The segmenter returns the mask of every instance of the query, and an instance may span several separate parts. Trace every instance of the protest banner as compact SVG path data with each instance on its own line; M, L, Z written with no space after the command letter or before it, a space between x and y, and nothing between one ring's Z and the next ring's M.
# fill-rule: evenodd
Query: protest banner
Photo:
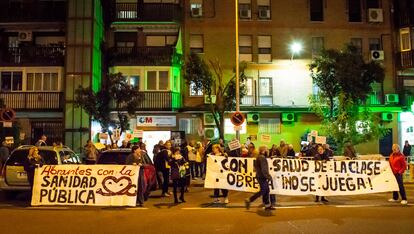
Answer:
M31 204L34 206L47 205L63 205L67 206L71 205L90 206L135 206L138 187L139 166L109 165L46 165L36 169L35 174L33 191Z
M271 194L290 195L310 195L308 194L323 196L351 195L386 192L391 191L398 191L398 185L390 167L388 161L360 160L336 161L317 161L294 159L273 158L268 160L269 169L272 179L269 183ZM259 183L255 177L254 164L254 158L243 158L215 156L209 156L207 160L207 172L205 182L205 188L216 188L250 192L257 192L259 189Z

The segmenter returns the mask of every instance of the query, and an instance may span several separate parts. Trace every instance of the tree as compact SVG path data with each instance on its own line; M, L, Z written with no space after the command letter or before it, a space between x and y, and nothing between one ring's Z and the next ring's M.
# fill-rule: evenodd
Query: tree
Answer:
M219 132L220 138L224 140L224 122L225 112L235 110L236 102L236 74L229 78L225 77L222 67L218 59L209 60L207 64L198 54L191 53L188 57L185 67L185 72L184 77L188 85L192 85L193 91L197 92L201 90L205 95L209 96L210 100L212 95L216 95L216 99L215 103L211 102L208 106L209 110L212 114ZM240 99L246 94L246 88L244 84L245 76L244 74L245 64L240 64Z
M369 109L366 102L368 96L372 91L371 84L375 82L382 83L385 75L383 67L378 63L374 61L366 63L356 47L348 44L343 51L339 51L331 49L322 51L319 56L315 57L309 67L314 82L319 88L319 94L310 97L310 101L312 110L323 119L322 124L323 128L329 137L333 137L340 150L345 142L350 142L356 145L365 142L376 139L386 132L379 124L379 119Z
M134 87L130 85L120 72L115 74L109 74L102 87L98 92L94 92L90 87L84 88L80 86L76 91L76 98L75 100L76 106L83 108L86 113L90 115L92 119L98 121L100 124L103 132L108 132L110 136L113 134L109 130L110 126L120 129L120 135L126 130L129 129L129 121L130 117L135 115L136 108L143 100L143 95ZM117 114L117 119L111 119L111 112L113 108ZM111 141L112 143L112 138L110 137Z

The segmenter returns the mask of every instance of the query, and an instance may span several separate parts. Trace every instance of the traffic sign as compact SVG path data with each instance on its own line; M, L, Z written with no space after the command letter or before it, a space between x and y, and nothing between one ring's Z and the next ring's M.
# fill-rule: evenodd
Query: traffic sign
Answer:
M5 108L0 111L0 120L3 121L13 121L15 118L16 114L14 110L10 108Z
M231 116L230 120L231 120L232 123L236 126L240 126L244 123L245 119L244 115L242 114L244 113L238 112L234 112Z

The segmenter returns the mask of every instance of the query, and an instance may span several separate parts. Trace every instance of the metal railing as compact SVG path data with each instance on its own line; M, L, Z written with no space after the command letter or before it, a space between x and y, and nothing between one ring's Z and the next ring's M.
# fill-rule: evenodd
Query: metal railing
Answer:
M136 108L137 111L148 110L168 111L177 109L181 107L181 94L177 92L167 91L143 91L141 92L143 100ZM111 108L115 109L115 104L113 103Z
M7 51L2 51L0 59L0 64L5 65L30 65L63 66L64 64L65 46L40 46L36 45L34 46L8 47Z
M157 22L162 21L167 22L174 21L178 21L182 18L181 15L181 8L179 4L169 3L146 3L142 4L132 3L115 3L113 7L112 17L112 21L153 21Z
M63 92L0 92L0 98L3 99L5 106L17 110L63 110Z
M407 51L399 52L397 58L399 60L399 64L398 64L400 68L414 68L414 54L413 50L409 50L411 51Z
M172 64L173 53L174 49L173 47L114 47L109 50L110 65L133 65L156 66L168 66Z
M65 22L66 18L66 11L67 5L65 1L6 1L2 0L0 3L0 22Z

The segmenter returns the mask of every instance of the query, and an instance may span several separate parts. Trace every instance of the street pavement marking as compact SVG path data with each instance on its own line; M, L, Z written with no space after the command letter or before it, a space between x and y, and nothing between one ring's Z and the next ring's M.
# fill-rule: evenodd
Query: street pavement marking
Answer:
M227 207L187 207L183 208L180 209L184 210L219 210L230 209Z
M147 207L129 207L124 209L128 210L146 210L150 208Z

